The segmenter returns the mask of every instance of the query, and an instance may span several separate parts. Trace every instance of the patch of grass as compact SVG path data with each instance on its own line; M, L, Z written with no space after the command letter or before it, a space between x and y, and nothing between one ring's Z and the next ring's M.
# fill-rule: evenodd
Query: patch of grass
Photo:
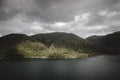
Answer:
M81 58L89 56L87 55L89 54L81 53L80 53L76 51L72 50L62 47L56 47L53 45L52 45L49 47L47 47L43 44L39 42L36 42L26 41L24 42L23 42L19 44L18 44L17 48L18 52L24 56L26 58Z
M25 58L29 58L34 56L38 56L38 54L41 54L41 51L47 48L46 47L44 44L36 42L26 41L25 42L21 42L21 43L17 45L17 49L19 53L23 55Z

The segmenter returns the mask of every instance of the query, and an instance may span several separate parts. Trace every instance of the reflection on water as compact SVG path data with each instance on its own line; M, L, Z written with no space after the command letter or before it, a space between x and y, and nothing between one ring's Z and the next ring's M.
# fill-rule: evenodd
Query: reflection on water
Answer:
M120 80L120 56L95 56L97 57L92 57L84 59L70 60L49 60L31 59L27 59L19 61L0 61L0 78L2 78L4 80L8 79L9 80L15 79L18 80Z

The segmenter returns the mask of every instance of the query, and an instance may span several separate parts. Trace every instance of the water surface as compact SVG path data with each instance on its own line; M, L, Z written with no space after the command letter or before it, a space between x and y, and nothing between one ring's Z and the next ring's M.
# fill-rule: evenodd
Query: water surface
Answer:
M21 80L120 80L120 56L107 56L103 55L105 56L96 56L83 59L69 60L71 59L66 60L62 59L56 60L50 60L32 59L28 59L16 61L0 61L0 80L14 80L12 79Z

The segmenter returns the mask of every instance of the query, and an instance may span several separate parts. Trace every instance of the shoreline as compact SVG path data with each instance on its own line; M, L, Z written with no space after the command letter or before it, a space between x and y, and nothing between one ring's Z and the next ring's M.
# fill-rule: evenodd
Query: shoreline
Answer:
M0 61L14 61L24 60L28 60L32 59L30 60L34 59L45 60L72 60L83 59L96 56L103 56L101 55L108 56L117 56L115 55L107 54L109 55L101 54L90 55L92 54L86 56L82 57L84 56L80 57L76 57L72 58L68 57L55 57L51 58L47 57L33 57L29 58L31 57L26 58L22 58L14 59L4 59L0 58Z

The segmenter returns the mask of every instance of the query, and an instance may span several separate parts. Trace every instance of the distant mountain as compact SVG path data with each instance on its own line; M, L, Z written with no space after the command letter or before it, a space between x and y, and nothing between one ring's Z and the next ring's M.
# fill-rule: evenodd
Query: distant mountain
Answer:
M109 54L120 54L120 31L117 32L116 32L103 36L92 36L87 38L86 40L90 45L90 47L93 51L102 54L100 53Z
M28 36L24 34L11 34L1 37L0 38L0 58L3 59L12 59L29 58L34 58L39 57L37 58L46 57L50 57L55 58L53 57L60 58L58 57L65 58L74 58L83 56L87 54L120 54L120 32L117 32L103 36L92 36L85 39L82 38L76 35L71 33L55 32L53 33L37 34L32 36Z

